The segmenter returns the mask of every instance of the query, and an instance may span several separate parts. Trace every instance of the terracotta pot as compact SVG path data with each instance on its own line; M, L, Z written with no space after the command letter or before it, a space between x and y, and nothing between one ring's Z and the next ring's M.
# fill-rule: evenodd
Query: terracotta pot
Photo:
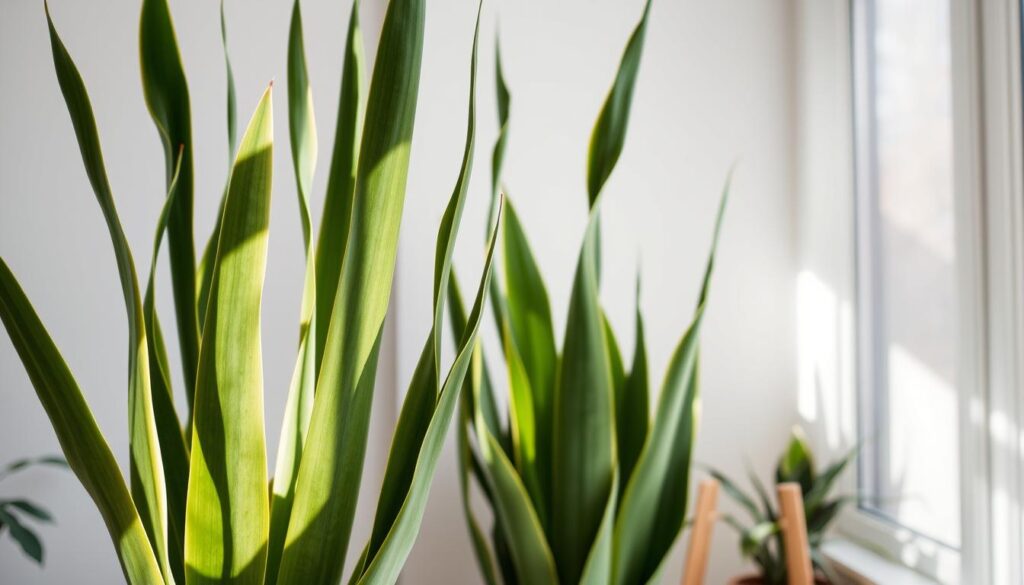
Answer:
M728 583L728 585L763 585L764 582L759 574L748 574L746 575L742 575L732 578ZM815 585L829 585L829 582L824 578L816 576L815 579Z

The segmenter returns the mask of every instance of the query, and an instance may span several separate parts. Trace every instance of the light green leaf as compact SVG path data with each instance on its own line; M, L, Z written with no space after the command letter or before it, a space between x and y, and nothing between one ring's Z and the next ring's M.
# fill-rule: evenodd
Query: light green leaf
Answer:
M317 156L317 142L311 89L309 83L305 58L300 3L296 0L293 6L288 55L288 89L289 125L293 166L296 178L301 222L306 256L306 266L300 319L298 356L290 384L278 450L271 506L271 520L266 581L275 584L286 536L295 492L295 483L312 412L315 388L315 374L316 298L315 255L312 240L309 200Z
M86 172L104 216L114 249L127 314L129 345L129 378L128 385L130 462L132 494L142 511L141 518L158 557L165 579L172 581L167 551L167 530L166 489L153 405L147 337L137 275L131 252L116 210L105 168L94 116L83 80L55 29L47 8L47 18L56 73L78 140Z
M644 582L652 574L673 543L684 521L687 504L690 466L699 410L698 396L699 382L698 368L699 338L721 225L730 187L727 180L717 214L711 249L693 321L672 356L663 384L656 416L630 481L624 493L615 528L615 584Z
M521 413L535 419L536 443L527 447L535 453L535 474L540 492L533 494L546 527L545 510L550 507L551 488L553 409L557 356L549 299L541 274L529 246L525 232L512 204L509 202L503 225L503 246L507 292L507 328L515 347L510 349L508 338L504 342L506 358L511 359L509 354L518 354L522 361L520 372L526 374L533 412Z
M358 1L353 1L345 44L345 50L334 144L328 177L323 211L316 248L317 298L315 347L316 361L316 374L320 374L322 358L339 281L349 230L356 176L366 105L365 63L363 42L359 24Z
M190 99L167 0L142 0L139 35L141 74L146 104L159 133L165 154L166 182L169 188L172 181L179 149L183 146L181 166L177 184L178 193L168 221L168 243L173 293L176 310L185 388L195 388L199 341L196 301L195 256L193 230L193 149L192 145ZM186 392L189 403L190 421L193 401L192 392Z
M159 322L155 307L155 281L159 251L176 194L176 174L160 214L155 232L149 276L144 296L143 311L147 332L153 332L147 337L149 359L151 366L151 382L153 397L153 407L160 447L166 485L167 501L168 558L175 582L184 583L184 542L186 505L190 457L174 405L169 365L160 331ZM178 157L178 171L182 157Z
M115 547L126 581L132 585L150 585L163 582L160 566L116 461L69 369L24 293L5 262L0 258L0 317L36 391L37 395L51 422L66 459L99 510Z
M208 239L197 270L197 286L196 297L199 331L201 337L201 329L205 320L214 260L218 245L225 199L227 195L227 179L220 201L213 231ZM220 17L221 37L225 63L226 75L226 104L228 151L228 176L235 158L236 138L236 95L233 71L229 55L224 0L220 2Z
M310 427L296 485L296 494L279 575L279 582L332 585L340 580L349 541L365 454L379 344L392 284L418 91L425 16L425 0L391 0L385 16L367 109L348 237L318 381Z
M263 386L260 323L260 306L265 273L271 190L273 128L270 87L259 102L243 138L230 178L219 243L214 266L197 378L185 538L186 573L189 585L207 583L262 584L266 562L269 516L263 412Z

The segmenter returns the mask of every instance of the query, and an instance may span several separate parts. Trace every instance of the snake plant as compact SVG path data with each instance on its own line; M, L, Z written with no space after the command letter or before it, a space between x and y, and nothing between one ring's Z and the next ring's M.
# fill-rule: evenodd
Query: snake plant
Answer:
M72 468L92 498L107 527L127 582L134 584L336 584L343 575L364 460L381 337L389 303L416 110L424 31L426 0L392 0L387 8L372 77L367 87L357 6L354 2L347 34L336 136L319 232L314 239L309 206L317 146L299 3L295 1L289 34L287 88L291 147L305 247L305 267L296 364L291 381L273 479L268 481L264 420L260 318L268 236L274 138L270 87L264 92L240 141L235 145L235 96L227 60L230 169L214 231L197 267L192 220L195 181L189 95L167 0L143 0L139 34L143 93L165 151L167 196L157 223L145 291L141 294L136 265L119 219L86 86L47 12L54 65L89 179L109 229L127 313L128 351L129 482L125 479L72 374L7 264L0 259L0 315ZM437 234L433 299L434 322L395 431L371 533L349 583L394 584L418 532L439 454L468 370L484 306L497 230L493 232L472 310L452 363L442 372L439 322L447 297L451 259L471 173L475 115L476 41L473 37L466 146L461 170ZM168 243L187 408L180 417L172 397L173 377L155 304L154 270L165 231ZM220 30L227 47L223 5Z
M600 258L599 214L603 188L622 151L650 12L650 0L623 53L618 72L591 134L587 173L589 219L575 270L562 346L557 348L548 294L522 225L509 198L502 223L503 278L491 280L491 300L507 376L507 423L497 407L500 401L480 343L475 351L473 375L467 380L458 428L461 491L471 541L484 579L490 585L612 584L633 585L656 581L671 547L684 524L691 458L698 415L698 342L714 259L714 243L693 319L675 350L666 373L653 419L648 412L648 371L642 316L636 308L636 346L628 371L612 327L599 300ZM497 88L500 131L493 155L492 197L497 197L508 132L510 97L497 55ZM479 486L495 520L488 535L470 504L470 479ZM452 295L452 327L458 336L467 326L457 293ZM717 242L728 186L719 207L714 233Z

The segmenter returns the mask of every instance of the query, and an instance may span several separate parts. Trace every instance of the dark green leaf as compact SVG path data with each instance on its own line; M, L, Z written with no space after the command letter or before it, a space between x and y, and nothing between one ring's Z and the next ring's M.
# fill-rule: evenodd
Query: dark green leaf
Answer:
M175 302L185 388L195 388L197 363L199 351L199 338L196 306L195 257L193 227L193 156L190 102L188 87L183 69L167 0L142 0L139 35L141 75L146 104L159 133L165 154L166 182L169 188L173 179L179 151L183 147L177 186L178 191L168 222L168 239L173 294ZM192 392L186 392L189 403L190 421L193 399Z

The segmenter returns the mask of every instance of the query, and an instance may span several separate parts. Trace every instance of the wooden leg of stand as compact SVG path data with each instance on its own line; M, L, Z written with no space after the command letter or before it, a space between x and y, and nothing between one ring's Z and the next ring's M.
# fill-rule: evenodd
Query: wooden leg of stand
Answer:
M778 486L777 490L781 513L781 525L786 552L786 560L789 585L813 585L813 575L801 488L797 483L783 483Z
M703 585L710 550L712 530L716 517L716 507L719 488L718 482L712 479L701 481L698 493L695 513L682 581L682 585Z

